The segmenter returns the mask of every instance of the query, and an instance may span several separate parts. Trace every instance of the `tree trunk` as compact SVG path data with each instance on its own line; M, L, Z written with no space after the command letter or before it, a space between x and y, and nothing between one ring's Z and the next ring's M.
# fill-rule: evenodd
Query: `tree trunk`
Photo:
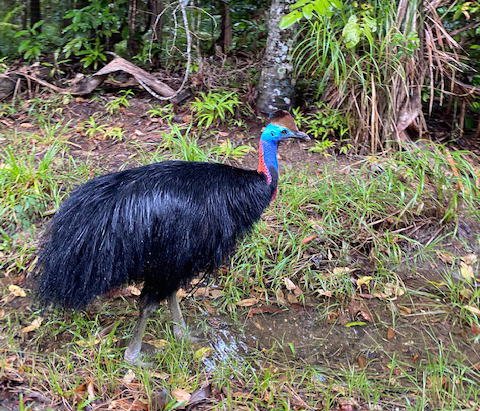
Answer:
M23 7L22 20L22 29L25 30L27 29L28 21L28 13L29 9L27 5L25 5L24 9Z
M296 24L290 27L282 30L278 27L283 16L290 12L289 7L296 0L272 0L269 22L267 43L264 57L262 70L258 86L258 90L257 107L264 113L269 113L277 109L284 109L288 110L291 106L295 91L293 83L292 74L293 69L291 58L296 30Z
M36 23L41 20L40 0L30 0L30 26L32 26ZM41 33L41 27L40 27L36 30Z
M162 13L164 9L163 0L150 0L151 16L151 24L153 38L161 49L163 38L163 32L164 14L159 18L158 16Z
M70 19L62 18L62 26L63 30L65 28L72 23L72 19ZM71 10L73 7L73 0L67 0L65 1L66 5L66 10Z
M221 41L223 53L227 54L232 45L233 34L232 33L232 28L230 12L229 4L225 1L221 1L222 12L221 13Z
M136 39L136 19L138 7L138 0L129 0L128 17L128 28L127 49L127 53L130 58L139 53L139 45Z
M76 0L74 8L77 9L81 9L88 6L89 4L89 0Z

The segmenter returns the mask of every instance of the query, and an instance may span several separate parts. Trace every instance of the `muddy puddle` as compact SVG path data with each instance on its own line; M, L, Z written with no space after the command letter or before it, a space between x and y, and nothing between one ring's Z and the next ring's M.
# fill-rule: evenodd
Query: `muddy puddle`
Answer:
M390 374L392 359L412 370L424 363L444 356L468 364L477 364L480 360L479 350L469 342L462 330L453 326L441 314L414 315L396 319L395 327L380 318L388 316L387 311L378 316L378 321L360 326L346 326L338 323L330 324L318 313L311 311L286 310L277 314L256 315L240 325L229 324L227 318L222 318L223 325L209 331L208 344L212 349L212 355L204 361L208 371L213 371L217 362L244 362L246 358L255 352L268 350L281 363L294 362L299 365L345 370L354 365L376 374ZM475 375L479 382L480 377Z

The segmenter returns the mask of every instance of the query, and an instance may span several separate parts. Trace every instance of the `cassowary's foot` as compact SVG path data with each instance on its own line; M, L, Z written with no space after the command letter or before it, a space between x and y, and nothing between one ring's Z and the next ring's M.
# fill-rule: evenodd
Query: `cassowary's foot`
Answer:
M143 354L141 350L137 350L128 346L124 354L125 363L126 362L133 366L143 366L144 364L143 358Z
M138 349L129 345L125 351L124 356L125 362L126 362L133 366L148 366L152 364L150 361L147 361L147 358L154 356L157 350L154 346L143 342L140 349Z
M146 326L150 313L156 309L157 304L147 304L141 308L139 317L136 325L133 332L133 336L124 354L125 361L132 365L148 365L143 360L144 355L146 350L142 350L142 342L145 332Z

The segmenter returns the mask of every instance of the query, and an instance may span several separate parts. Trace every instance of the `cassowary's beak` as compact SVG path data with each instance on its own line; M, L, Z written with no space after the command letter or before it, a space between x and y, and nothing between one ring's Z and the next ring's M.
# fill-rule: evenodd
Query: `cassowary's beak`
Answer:
M310 138L307 134L300 131L296 131L298 132L294 132L293 138L304 140L310 140Z

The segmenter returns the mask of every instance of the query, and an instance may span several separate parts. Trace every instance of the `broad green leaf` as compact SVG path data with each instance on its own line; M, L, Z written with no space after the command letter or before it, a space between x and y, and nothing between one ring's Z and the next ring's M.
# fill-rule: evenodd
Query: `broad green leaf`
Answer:
M29 31L27 30L21 30L16 33L15 33L14 37L16 38L24 35L28 35L29 33Z
M367 39L369 43L369 44L372 48L374 46L374 42L373 38L372 33L369 26L367 25L363 27L363 33Z
M368 27L371 31L372 32L376 32L377 28L377 24L376 19L370 16L366 15L363 18L363 26L364 26Z
M311 2L311 0L300 0L290 6L290 10L294 10L304 6L305 5Z
M32 30L35 30L41 26L44 22L45 21L41 20L37 22L32 26Z
M316 13L320 16L321 16L325 15L328 10L329 4L329 0L315 0L313 4L313 7Z
M308 4L304 7L303 7L302 11L305 17L310 20L312 18L313 14L313 6L312 4Z
M329 0L329 1L331 4L332 5L336 8L340 10L343 8L343 4L341 0Z
M23 41L22 41L18 49L18 52L22 52L29 48L30 45L32 41L31 39L27 39Z
M351 15L349 19L342 32L342 35L347 48L352 48L356 46L360 40L361 34L362 34L362 30L358 23L358 19L355 15Z
M279 25L279 29L284 29L290 27L303 17L303 14L297 10L295 10L283 17Z

